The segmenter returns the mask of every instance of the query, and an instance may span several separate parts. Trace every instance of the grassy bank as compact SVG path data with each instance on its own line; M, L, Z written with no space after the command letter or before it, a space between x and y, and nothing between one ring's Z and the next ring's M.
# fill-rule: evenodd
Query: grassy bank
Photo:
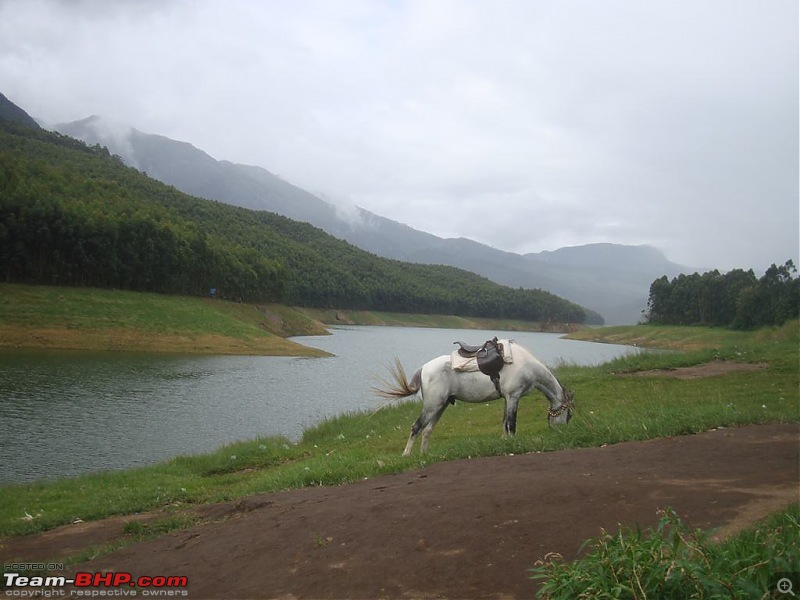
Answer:
M434 462L460 458L564 449L699 432L721 426L729 427L754 423L799 422L798 325L796 321L780 329L739 334L729 343L720 343L714 331L708 334L706 347L685 352L641 354L591 368L564 365L556 370L561 381L576 392L577 413L568 427L553 429L546 425L546 404L537 392L521 403L518 435L511 440L499 437L503 406L501 401L477 405L457 403L447 411L432 437L431 454L404 458L399 455L420 408L418 401L390 404L376 403L376 411L338 416L307 431L296 445L278 437L243 441L206 455L180 457L155 466L120 472L99 473L69 479L3 487L0 509L0 534L13 535L47 529L79 519L86 521L111 515L156 510L175 512L197 504L232 499L260 492L319 485L332 485L415 468ZM715 359L765 364L760 370L703 379L685 380L652 376L632 376L637 372L703 363ZM691 328L662 328L663 335L691 337L693 347L702 346ZM629 329L632 336L643 335L638 327Z
M595 342L627 345L651 348L686 351L719 348L732 348L739 344L750 345L762 338L773 338L777 336L791 336L797 333L797 321L779 331L766 329L757 333L720 328L700 327L638 326L620 326L597 328L585 328L575 332L570 332L566 337L570 339Z
M297 310L278 305L253 305L208 299L86 288L0 284L0 348L24 348L194 353L323 356L324 352L284 339L288 336L326 333L324 325Z

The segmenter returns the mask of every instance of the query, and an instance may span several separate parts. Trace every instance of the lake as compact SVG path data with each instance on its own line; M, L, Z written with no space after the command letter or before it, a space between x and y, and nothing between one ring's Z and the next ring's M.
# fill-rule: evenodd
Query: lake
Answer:
M262 436L282 435L296 442L304 430L332 416L348 412L377 409L384 401L369 392L376 376L385 376L396 355L410 374L432 357L451 352L455 339L477 344L495 336L510 337L528 348L549 367L564 362L586 365L598 364L638 350L630 347L565 340L557 334L393 327L356 327L332 328L332 335L295 338L298 342L334 353L330 358L304 358L248 356L181 356L157 354L18 351L0 353L0 484L75 475L98 470L120 469L150 464L179 455L208 452L230 442Z

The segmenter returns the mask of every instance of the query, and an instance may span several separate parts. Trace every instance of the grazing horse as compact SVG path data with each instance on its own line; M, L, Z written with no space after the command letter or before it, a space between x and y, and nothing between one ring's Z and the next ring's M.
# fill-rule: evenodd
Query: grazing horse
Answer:
M512 363L505 364L499 374L499 393L491 379L479 371L460 371L454 369L450 355L439 356L424 364L409 381L399 359L390 373L395 383L388 389L372 388L381 397L393 399L409 397L421 392L423 403L422 412L412 427L403 455L409 455L418 434L422 431L421 453L428 450L430 434L449 403L454 404L456 399L466 402L479 403L504 397L505 401L503 436L514 435L516 427L518 400L533 389L539 389L549 400L548 422L557 425L568 423L572 415L574 393L564 388L552 373L526 349L512 340L500 340L511 356Z

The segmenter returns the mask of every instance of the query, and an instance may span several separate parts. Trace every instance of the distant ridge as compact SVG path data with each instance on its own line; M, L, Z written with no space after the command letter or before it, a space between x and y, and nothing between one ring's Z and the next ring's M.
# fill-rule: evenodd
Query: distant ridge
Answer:
M596 243L571 247L564 247L556 250L524 255L529 258L553 264L589 267L599 267L617 264L624 265L626 271L650 271L653 267L662 268L670 268L670 263L661 251L651 246L643 245L634 246L605 243Z

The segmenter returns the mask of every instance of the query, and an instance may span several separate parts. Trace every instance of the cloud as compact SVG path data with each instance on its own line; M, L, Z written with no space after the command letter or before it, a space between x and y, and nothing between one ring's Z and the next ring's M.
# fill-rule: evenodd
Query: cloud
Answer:
M657 245L673 260L698 267L763 267L798 255L798 109L797 4L734 0L630 2L442 0L253 2L245 0L99 1L7 0L0 2L0 84L4 93L35 116L51 122L76 120L94 113L196 145L216 158L263 166L296 184L437 235L472 238L511 251L525 252L599 241Z

